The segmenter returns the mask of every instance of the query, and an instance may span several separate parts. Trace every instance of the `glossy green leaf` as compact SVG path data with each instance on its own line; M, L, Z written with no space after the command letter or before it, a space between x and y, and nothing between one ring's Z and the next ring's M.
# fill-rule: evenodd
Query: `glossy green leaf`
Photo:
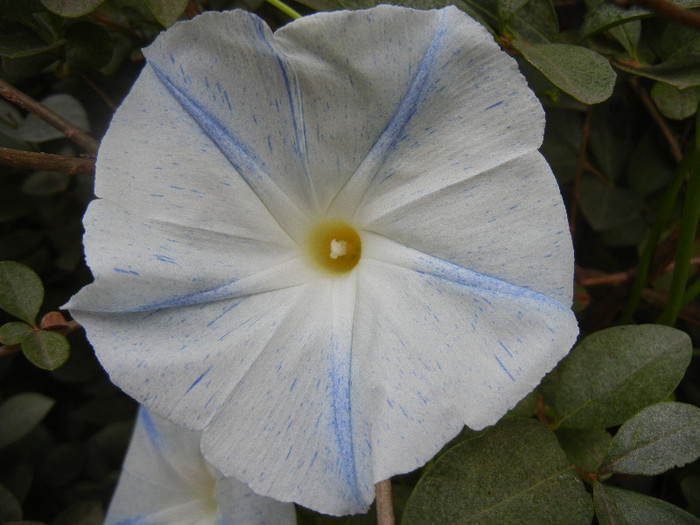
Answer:
M43 301L44 291L42 281L35 272L26 266L13 261L0 261L0 308L14 316L34 326L36 317Z
M687 118L694 114L697 111L700 100L700 87L693 87L681 90L666 83L656 82L651 90L651 95L656 105L664 116L671 119L679 120Z
M579 203L582 214L593 229L597 231L601 231L625 224L638 214L644 204L642 200L633 190L611 187L592 176L586 176L581 178L579 189L580 193Z
M523 54L526 59L538 69L551 81L558 87L584 103L593 104L601 102L610 97L615 83L616 75L608 62L603 56L588 48L567 44L532 44L517 39L512 41L512 45Z
M145 0L145 3L156 18L165 28L170 27L183 13L188 2L188 0Z
M635 6L627 7L620 7L605 0L586 0L585 5L587 10L581 30L581 37L584 38L593 34L623 23L641 18L652 16L652 11ZM669 0L669 2L678 6L688 8L700 5L699 0Z
M85 131L89 131L90 127L86 111L81 103L71 95L65 94L55 94L45 98L41 101L45 106ZM29 114L25 120L20 126L19 131L21 137L26 141L39 143L60 138L64 138L64 134L51 126L33 114Z
M65 337L59 333L42 330L33 333L24 338L22 342L22 349L26 357L37 367L47 370L53 370L63 365L68 358L70 353L70 345Z
M20 504L14 495L4 485L0 484L0 523L7 523L19 520L22 518L22 509Z
M551 431L532 419L507 418L479 438L463 442L446 452L419 481L404 510L402 525L511 523L526 524L559 523L589 525L592 517L591 501L581 482Z
M19 344L26 336L33 332L33 328L28 324L21 322L9 322L0 327L0 341L2 344L11 345Z
M700 408L684 403L668 402L650 406L623 424L615 436L604 460L604 470L617 473L638 474L652 476L691 462L700 457Z
M91 12L104 2L104 0L41 0L42 4L50 11L58 15L69 18L78 17L82 16Z
M603 462L605 455L609 448L612 437L605 429L576 429L560 428L555 433L560 445L565 452L570 462L587 472L595 471Z
M20 439L38 425L51 409L54 404L54 400L41 394L34 392L29 392L16 395L5 400L0 407L0 448L10 444Z
M606 428L620 424L648 405L662 401L679 383L691 359L692 347L689 336L680 330L660 325L616 326L598 331L584 338L558 366L558 382L556 387L554 405L556 426L572 428Z
M596 517L601 525L700 525L700 519L667 502L631 491L609 486L596 482L594 486L594 497Z

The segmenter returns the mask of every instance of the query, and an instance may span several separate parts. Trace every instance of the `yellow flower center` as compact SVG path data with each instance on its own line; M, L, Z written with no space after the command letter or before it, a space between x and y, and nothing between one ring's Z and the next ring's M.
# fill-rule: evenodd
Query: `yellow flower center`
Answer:
M321 269L329 273L340 274L352 270L360 260L361 252L361 240L356 230L344 222L336 221L330 221L319 224L309 235L307 239L307 248L312 261Z

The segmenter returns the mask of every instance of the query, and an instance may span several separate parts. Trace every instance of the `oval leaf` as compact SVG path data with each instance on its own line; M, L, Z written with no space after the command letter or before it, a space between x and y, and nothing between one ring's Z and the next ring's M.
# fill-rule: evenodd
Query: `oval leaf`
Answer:
M656 82L651 90L651 96L657 106L663 115L670 119L681 120L693 115L697 109L700 98L700 88L694 87L681 90L675 87L661 82Z
M41 0L41 3L50 11L54 13L68 18L79 17L89 13L96 9L105 0Z
M26 336L33 332L33 328L27 324L22 322L10 322L0 327L0 343L11 345L19 344Z
M182 15L189 0L145 0L146 4L151 12L164 27L170 27Z
M610 445L612 437L605 429L571 429L561 428L556 431L556 435L560 445L565 452L570 461L582 470L589 472L595 471L603 462Z
M554 398L555 426L574 428L605 428L621 424L646 406L662 401L679 383L691 359L692 347L689 336L680 330L660 325L638 325L613 327L591 334L578 344L559 366L559 377Z
M67 94L55 94L45 98L40 102L45 106L75 125L85 131L89 131L90 127L86 111L80 102L72 96ZM42 120L32 113L28 115L24 122L20 125L19 132L20 136L26 141L38 143L65 137L63 133Z
M26 266L13 261L0 261L0 308L14 316L34 326L37 314L43 301L44 291L41 280L35 272Z
M59 333L42 330L37 332L33 332L22 340L22 349L26 357L37 367L47 370L54 370L64 364L69 356L70 350L70 346L66 338Z
M592 516L591 501L582 484L557 442L552 432L534 420L507 418L481 437L463 442L446 452L428 471L418 483L405 508L402 525L494 523L540 524L545 523L590 524Z
M655 405L647 408L625 423L616 434L606 455L603 470L618 473L649 475L656 475L678 466L682 466L700 457L700 408L688 404L668 402Z
M607 486L597 482L594 487L594 497L596 517L601 525L619 525L623 524L646 525L700 525L700 519L667 502L630 491L614 487Z
M33 429L47 414L54 404L54 400L41 394L33 392L28 392L15 395L4 402L0 407L0 448L16 441L21 438Z
M584 103L591 104L602 102L611 96L615 82L616 75L609 63L603 56L587 48L568 44L532 44L518 40L513 40L511 44L533 65L538 69L553 83L561 89Z

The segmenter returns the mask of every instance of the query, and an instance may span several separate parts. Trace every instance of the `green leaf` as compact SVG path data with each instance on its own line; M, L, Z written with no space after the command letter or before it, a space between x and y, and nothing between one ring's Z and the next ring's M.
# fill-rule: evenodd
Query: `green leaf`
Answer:
M635 6L629 7L619 7L605 0L585 0L587 11L580 32L582 38L587 38L593 34L610 28L616 25L646 17L653 16L652 11ZM684 8L697 7L700 3L698 0L669 0L670 3Z
M70 65L79 69L97 69L109 63L112 57L112 44L110 34L99 25L87 22L79 22L71 25L66 32L66 39L65 54L66 60Z
M89 13L96 9L105 0L41 0L41 3L50 11L58 15L69 18L79 17Z
M700 519L667 502L655 498L596 482L594 486L594 497L596 516L601 525L700 525Z
M0 261L0 308L33 326L35 325L36 316L43 301L44 291L42 281L35 272L26 266L13 261Z
M156 18L165 28L170 27L183 13L188 2L188 0L145 0L145 3Z
M567 44L532 44L516 39L511 44L532 64L558 87L584 103L591 104L602 102L611 96L615 82L616 75L607 60L601 55L585 47Z
M570 428L606 428L620 424L648 405L662 401L679 383L691 359L692 345L689 336L680 330L660 325L615 326L596 332L584 338L558 366L559 375L555 393L554 410L556 416L555 425Z
M681 120L690 117L697 111L700 100L700 87L692 87L681 90L666 83L656 82L651 90L651 96L659 110L665 117L676 120Z
M0 484L0 523L6 523L23 519L22 518L22 509L20 504L14 495L4 485Z
M89 131L90 127L86 111L80 102L72 96L67 94L55 94L45 98L41 102L47 107L85 131ZM65 137L63 133L57 130L33 114L29 114L25 120L20 126L19 131L21 137L26 141L39 143Z
M611 27L609 30L610 35L621 44L628 54L633 60L637 60L637 47L639 43L641 32L641 23L639 20L635 20Z
M615 66L620 69L629 73L663 82L682 89L700 85L700 38L697 38L678 49L663 62L653 65L646 65L641 63L614 61Z
M28 392L16 395L6 400L0 407L0 448L10 444L20 439L38 425L54 405L54 400L41 394L34 392Z
M673 178L674 172L674 167L669 158L666 145L660 145L656 132L646 131L633 150L627 164L627 180L630 186L640 195L645 196L666 188ZM641 219L641 214L635 216Z
M419 481L404 510L402 525L510 523L526 524L559 523L589 525L592 517L591 501L580 479L570 464L552 432L532 419L506 418L479 438L463 442L448 450Z
M70 345L65 337L59 333L42 330L33 333L24 338L22 342L22 349L26 357L37 367L47 370L53 370L63 365L68 358L70 353Z
M615 436L605 457L603 470L617 473L638 474L650 476L662 473L675 467L682 466L700 457L700 409L692 405L681 403L669 402L650 406L623 424Z
M4 344L11 345L19 344L28 334L33 332L33 328L28 324L21 322L10 322L0 327L0 342Z
M68 188L72 177L69 173L65 173L38 171L30 174L25 180L22 187L23 192L30 195L41 196L50 195L63 192Z
M519 6L520 2L515 2L508 0L505 3L506 12L517 8L517 14L511 12L505 24L505 33L516 35L521 40L533 43L545 44L558 38L559 32L557 16L550 0L530 0ZM502 4L499 3L499 11Z
M37 55L60 47L65 44L65 40L60 40L50 43L45 42L33 35L28 33L17 33L9 35L0 35L0 56L11 58L16 58Z
M581 178L579 191L580 193L579 204L583 215L592 228L597 231L606 230L626 223L638 215L643 205L643 201L633 190L616 188L608 186L593 176L585 176Z
M565 452L570 462L585 471L590 472L594 471L601 465L612 440L612 436L604 429L575 429L559 428L555 433L562 448Z

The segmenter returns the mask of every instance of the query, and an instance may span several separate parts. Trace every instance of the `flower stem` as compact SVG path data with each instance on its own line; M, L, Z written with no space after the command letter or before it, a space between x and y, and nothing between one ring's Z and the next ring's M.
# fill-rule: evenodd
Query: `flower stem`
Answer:
M280 0L267 0L267 2L289 16L289 17L293 19L297 19L302 17L302 15L292 8Z
M393 506L391 479L387 479L379 482L375 485L376 499L377 525L395 525L395 520Z

